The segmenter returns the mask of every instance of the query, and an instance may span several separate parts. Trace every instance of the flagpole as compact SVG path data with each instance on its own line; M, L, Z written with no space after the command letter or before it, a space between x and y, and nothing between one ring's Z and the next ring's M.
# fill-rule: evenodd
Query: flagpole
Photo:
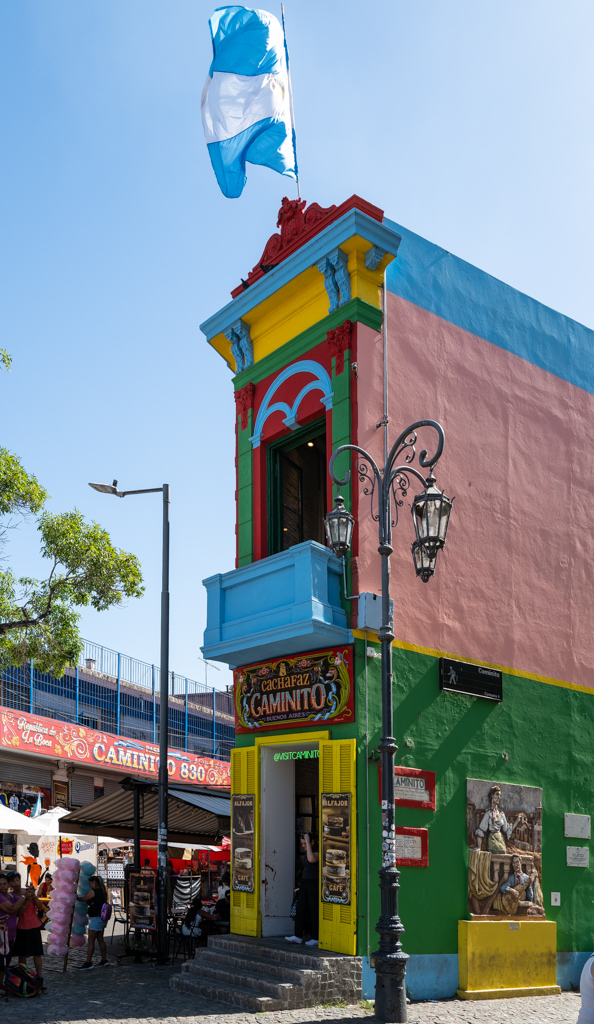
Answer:
M284 8L284 3L281 3L282 24L284 37L284 44L286 57L288 86L292 134L292 140L295 166L296 180L298 194L298 198L301 199L296 145L296 136L294 110L288 48L286 30Z

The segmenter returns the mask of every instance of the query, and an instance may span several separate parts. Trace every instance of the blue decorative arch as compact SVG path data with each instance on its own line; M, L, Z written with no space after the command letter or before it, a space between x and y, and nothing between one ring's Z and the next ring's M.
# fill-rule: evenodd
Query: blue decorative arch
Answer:
M300 404L306 395L315 390L323 392L319 402L328 410L332 408L332 400L333 396L331 379L328 373L322 365L315 361L309 360L302 360L287 367L280 373L270 386L258 410L253 437L250 438L253 448L259 447L265 422L273 412L285 412L284 425L293 430L298 428L297 415ZM285 402L270 404L276 392L287 379L300 373L309 373L314 375L315 379L304 386L297 396L291 407Z

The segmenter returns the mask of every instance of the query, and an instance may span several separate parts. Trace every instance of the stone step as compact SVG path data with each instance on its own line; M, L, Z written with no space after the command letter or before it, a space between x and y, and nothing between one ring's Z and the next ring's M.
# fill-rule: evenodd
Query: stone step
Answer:
M352 957L302 945L292 944L281 945L280 943L268 946L265 939L246 940L242 937L227 935L210 936L208 942L209 948L218 949L235 950L248 956L273 957L278 961L296 967L306 967L313 970L325 969L327 962L337 968L337 961L352 962Z
M197 959L184 964L182 968L182 972L198 977L201 981L217 984L219 988L226 987L231 978L234 987L251 991L280 1001L283 1007L303 1005L300 997L304 996L304 989L302 985L289 982L281 982L276 979L260 974L252 973L245 969L231 973L226 965L206 962L202 956Z
M182 973L171 977L171 986L254 1012L264 1012L312 1006L339 998L354 1002L361 997L362 959L307 947L284 944L282 938L264 939L233 935L209 936L208 947L196 949L196 959L183 964Z
M272 1012L284 1009L281 1001L267 996L258 995L254 992L227 983L223 986L219 983L202 980L194 974L185 972L173 975L170 979L170 986L178 991L188 992L216 1002L221 1002L235 1006L241 1009L256 1013Z
M236 950L226 950L210 947L204 948L197 948L196 953L196 958L192 963L214 963L226 966L232 972L245 970L295 984L314 983L320 979L320 975L327 973L321 967L314 970L285 963L279 962L277 958L251 954L242 953Z

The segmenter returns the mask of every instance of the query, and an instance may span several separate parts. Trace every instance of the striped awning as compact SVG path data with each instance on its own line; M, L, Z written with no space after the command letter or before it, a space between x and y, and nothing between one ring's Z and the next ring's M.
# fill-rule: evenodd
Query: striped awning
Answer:
M169 790L168 805L168 839L171 844L177 843L189 847L201 844L220 845L224 835L229 835L230 825L230 799L209 793L191 792L176 789ZM94 835L106 833L115 837L128 839L133 835L134 823L134 794L119 787L117 791L102 797L62 817L59 822L60 832ZM140 795L140 839L157 839L158 796L156 791L145 791Z

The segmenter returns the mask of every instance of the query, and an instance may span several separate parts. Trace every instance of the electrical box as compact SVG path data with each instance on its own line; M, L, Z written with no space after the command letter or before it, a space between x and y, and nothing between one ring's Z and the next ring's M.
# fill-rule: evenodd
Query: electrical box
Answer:
M358 594L358 629L379 632L382 624L382 601L381 596L374 593L366 592ZM390 600L390 620L393 621L393 600Z

